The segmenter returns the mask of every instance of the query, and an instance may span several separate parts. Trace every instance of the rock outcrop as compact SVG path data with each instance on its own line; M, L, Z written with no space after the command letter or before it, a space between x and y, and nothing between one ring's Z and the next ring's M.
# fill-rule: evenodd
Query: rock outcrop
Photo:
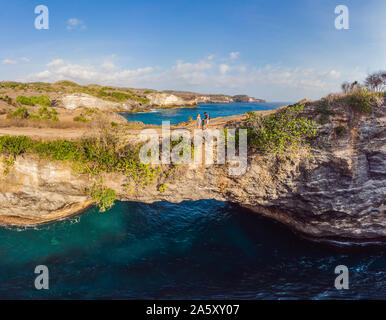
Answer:
M68 95L63 95L52 102L54 107L64 108L68 110L74 110L79 108L90 109L97 109L103 111L130 112L131 112L136 108L140 107L142 105L140 103L135 101L131 101L123 103L114 102L102 99L83 93L76 93Z
M386 239L386 169L386 107L383 103L370 115L358 115L345 108L337 108L334 115L327 124L323 126L318 137L313 143L310 151L304 150L290 156L268 155L249 153L248 172L240 177L229 176L227 166L186 165L177 168L174 174L158 182L166 185L166 191L160 192L156 185L146 187L135 192L126 188L127 177L116 174L107 174L104 179L107 186L116 190L120 200L148 202L163 201L178 202L186 200L213 199L237 203L267 217L272 218L307 236L318 239L336 239L366 241ZM0 220L4 223L28 224L56 219L77 211L91 203L86 191L90 183L87 177L75 175L68 164L59 162L51 162L31 156L24 156L17 159L9 174L0 176ZM313 105L309 105L306 110L311 115L317 117L317 111ZM0 163L0 172L4 170L4 164Z
M184 106L195 105L205 103L209 104L212 103L223 103L242 102L246 103L257 102L265 102L265 100L259 99L254 98L246 95L239 95L233 96L218 94L217 95L213 94L202 94L189 92L177 91L165 91L161 93L153 93L146 96L150 100L150 104L155 105L169 105Z

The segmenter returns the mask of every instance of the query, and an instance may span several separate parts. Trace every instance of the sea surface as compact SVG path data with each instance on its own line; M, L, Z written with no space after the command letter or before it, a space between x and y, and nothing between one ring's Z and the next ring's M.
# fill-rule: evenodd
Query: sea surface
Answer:
M188 121L190 117L195 120L200 113L202 119L204 116L204 112L208 113L212 119L217 117L221 117L242 114L251 111L258 111L269 110L286 105L291 104L290 102L268 102L266 103L240 103L218 104L200 104L198 108L185 108L163 109L155 109L150 112L138 113L123 113L122 115L129 121L140 121L146 124L162 125L162 121L170 121L171 124L176 124L182 122Z
M162 202L151 204L120 202L109 212L101 213L94 207L77 216L34 228L0 228L0 299L102 299L302 299L386 299L386 252L383 247L341 248L314 243L303 239L280 224L261 218L257 214L228 203L209 200L176 204ZM349 290L337 291L334 286L335 277L334 270L337 265L346 265L349 269ZM37 265L46 265L49 270L49 290L36 290L34 286L35 277L34 270Z

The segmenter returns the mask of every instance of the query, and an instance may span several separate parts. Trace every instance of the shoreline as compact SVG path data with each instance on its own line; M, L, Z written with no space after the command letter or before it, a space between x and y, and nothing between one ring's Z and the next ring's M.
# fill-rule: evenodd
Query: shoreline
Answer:
M35 219L27 218L19 216L8 216L0 215L0 227L31 227L36 226L43 225L47 223L60 221L69 217L80 214L89 208L94 204L94 201L88 201L83 203L73 204L63 209L57 211L53 211L45 218Z
M311 236L282 220L276 219L246 206L240 206L243 208L253 213L257 214L256 218L261 218L272 222L276 222L282 225L289 231L293 232L298 238L321 245L325 245L330 247L356 249L360 249L378 247L386 247L386 238L361 239L338 237L325 237ZM22 227L29 228L43 226L49 223L53 223L63 221L71 217L82 214L94 205L94 201L88 201L86 202L72 205L64 209L56 211L50 213L49 217L40 219L35 219L12 216L0 216L0 228L18 228ZM122 202L127 202L125 201L119 200ZM232 203L229 200L228 203Z

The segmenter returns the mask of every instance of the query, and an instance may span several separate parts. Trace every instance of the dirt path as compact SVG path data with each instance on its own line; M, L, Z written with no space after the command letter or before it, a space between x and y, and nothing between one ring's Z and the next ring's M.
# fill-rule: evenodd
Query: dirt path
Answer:
M0 136L9 135L24 135L33 138L40 138L45 140L56 139L76 139L86 135L93 133L93 129L87 128L41 128L19 127L5 127L0 129ZM214 118L211 120L208 128L213 129L220 128L224 128L227 123L232 122L237 122L243 119L245 115L234 115L234 116ZM124 130L125 135L130 136L137 136L143 129L155 129L160 135L161 131L161 126L151 126L149 127L128 128ZM187 129L193 131L195 128L195 121L190 122L192 123L171 126L171 129ZM258 111L257 113L265 115L274 112L278 109L265 111Z

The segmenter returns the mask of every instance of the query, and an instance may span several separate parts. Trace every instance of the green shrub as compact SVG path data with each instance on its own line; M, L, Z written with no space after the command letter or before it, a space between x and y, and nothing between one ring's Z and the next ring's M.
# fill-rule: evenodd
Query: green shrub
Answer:
M23 105L35 106L33 105L35 105L33 101L31 99L24 96L18 96L16 100L19 103Z
M345 101L351 108L354 112L361 113L371 113L373 109L372 110L372 105L376 102L377 94L370 91L370 90L366 88L366 89L359 90L345 97Z
M48 107L51 106L51 102L48 96L44 95L42 95L37 97L33 96L29 97L23 96L18 96L16 100L19 103L23 105L33 106L37 105L44 106Z
M111 122L111 126L114 127L118 127L118 123L114 122Z
M50 111L46 106L39 108L38 114L40 115L41 119L46 120L59 121L59 119L57 116L57 112L53 107Z
M248 145L256 148L264 152L271 153L278 153L297 148L303 145L307 145L310 138L316 136L318 129L317 124L313 121L301 116L300 114L304 107L304 106L295 105L273 114L266 116L262 116L252 112L247 113L246 123L246 127L248 135Z
M167 189L167 188L166 184L162 184L158 186L158 191L162 193L166 191Z
M19 108L11 113L11 117L14 117L22 119L27 119L29 117L29 113L26 107L19 107Z
M119 101L125 101L130 99L131 97L130 95L119 92L113 92L109 95L112 97L118 100Z
M84 113L88 116L90 116L97 112L95 109L89 109Z
M80 115L75 117L74 116L73 120L79 122L88 122L89 120L82 115Z
M338 137L340 137L344 135L346 131L346 130L344 126L339 126L335 128L335 132Z
M31 119L36 120L40 120L40 116L35 114L30 114L28 118Z
M0 136L0 153L4 153L10 155L16 156L21 154L28 150L32 144L32 140L29 138L25 136Z
M90 191L90 195L95 202L101 213L109 210L114 206L116 199L116 193L113 189L106 188L102 185L98 184L94 184L91 189Z

